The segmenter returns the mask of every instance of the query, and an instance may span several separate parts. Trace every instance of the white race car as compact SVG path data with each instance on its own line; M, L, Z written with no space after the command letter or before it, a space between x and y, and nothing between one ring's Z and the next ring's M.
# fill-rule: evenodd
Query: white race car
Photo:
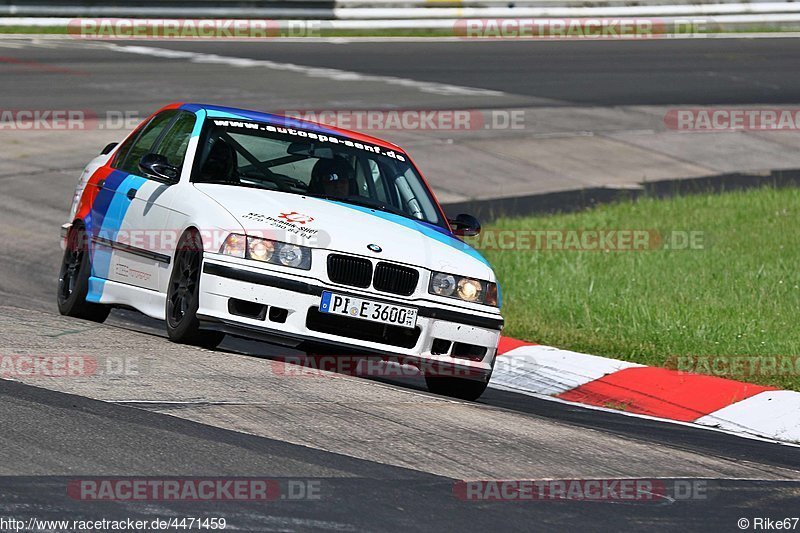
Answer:
M400 357L422 368L434 363L440 371L425 374L430 391L473 400L482 394L491 375L503 322L496 276L482 256L455 236L476 235L481 225L467 214L448 221L419 171L401 148L382 140L344 130L270 114L206 105L172 104L152 115L120 144L111 144L85 168L76 190L68 223L62 227L65 252L58 285L58 307L62 314L103 322L112 307L132 308L165 321L170 340L213 348L228 334L306 348L325 347L341 353Z

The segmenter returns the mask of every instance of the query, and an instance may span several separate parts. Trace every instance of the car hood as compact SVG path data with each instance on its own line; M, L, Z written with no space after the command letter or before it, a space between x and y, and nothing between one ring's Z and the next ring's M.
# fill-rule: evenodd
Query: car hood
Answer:
M196 188L217 202L235 217L247 234L314 247L413 265L429 269L495 281L492 270L484 258L472 248L446 231L435 226L375 209L347 204L340 202L280 192L215 184L195 184ZM372 251L377 246L381 252Z

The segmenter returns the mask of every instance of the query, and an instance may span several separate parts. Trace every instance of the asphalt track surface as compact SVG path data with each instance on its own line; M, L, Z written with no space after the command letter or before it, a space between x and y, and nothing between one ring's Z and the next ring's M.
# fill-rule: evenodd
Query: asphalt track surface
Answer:
M332 68L488 89L565 103L609 106L693 104L773 104L796 103L800 89L800 77L795 67L800 61L800 39L726 39L572 42L475 42L471 41L380 43L373 42L340 44L275 42L266 46L249 43L159 43L160 47L294 63L301 65Z
M737 517L796 517L800 495L800 454L797 449L699 429L607 413L493 390L475 404L428 395L418 384L351 378L291 382L269 373L270 355L287 353L281 348L230 339L216 353L168 344L159 323L130 312L115 311L105 327L58 318L53 296L60 255L58 236L80 168L109 137L100 133L47 132L0 136L0 293L4 305L3 348L7 353L103 350L139 354L163 364L165 370L118 382L40 383L36 386L0 380L1 515L44 518L189 516L223 516L240 531L292 530L385 531L409 528L428 530L641 530L657 528L737 531ZM502 43L272 44L210 43L147 43L151 46L239 57L267 57L276 61L499 91L503 97L487 95L482 104L564 100L612 105L640 97L663 103L773 103L797 101L797 40L725 41L707 40L648 43ZM207 100L252 106L269 99L270 105L353 103L369 104L388 99L445 107L476 97L438 94L366 79L356 92L350 82L273 69L268 72L213 63L201 73L173 60L112 51L86 43L1 46L0 54L17 62L0 62L0 99L4 108L153 109L168 100ZM77 476L255 476L321 480L322 498L312 501L260 503L86 503L65 498L64 482ZM673 502L464 502L453 496L453 482L462 479L580 479L584 478L703 478L711 488L708 498ZM668 64L685 74L667 85L661 77ZM570 73L587 80L586 65L594 66L598 76L580 87ZM702 74L713 65L724 65L724 80Z

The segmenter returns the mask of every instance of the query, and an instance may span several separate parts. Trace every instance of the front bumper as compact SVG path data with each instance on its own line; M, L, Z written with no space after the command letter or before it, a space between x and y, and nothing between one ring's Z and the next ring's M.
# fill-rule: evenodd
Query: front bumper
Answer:
M491 373L503 323L499 314L467 310L434 302L393 298L384 294L328 284L315 279L273 271L206 255L203 263L198 314L202 327L250 338L258 338L294 346L313 344L334 347L338 353L349 355L366 354L400 356L440 365L469 368L471 374L487 376ZM327 318L316 312L324 290L415 308L419 311L416 330L382 325L346 317ZM253 310L244 317L236 305Z

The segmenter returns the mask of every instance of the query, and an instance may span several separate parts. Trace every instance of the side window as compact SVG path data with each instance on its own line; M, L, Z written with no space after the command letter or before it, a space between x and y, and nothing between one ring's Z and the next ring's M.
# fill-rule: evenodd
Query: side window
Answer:
M133 174L139 174L138 164L142 157L151 151L152 146L175 115L176 111L166 111L153 119L142 131L130 149L122 162L118 167L121 170Z
M111 166L114 168L120 168L125 156L129 151L134 142L138 139L140 131L138 131L128 137L122 144L117 151L115 155Z
M155 153L165 156L171 165L180 168L183 164L188 146L196 121L196 116L192 113L182 112L175 121L164 137L155 151Z

